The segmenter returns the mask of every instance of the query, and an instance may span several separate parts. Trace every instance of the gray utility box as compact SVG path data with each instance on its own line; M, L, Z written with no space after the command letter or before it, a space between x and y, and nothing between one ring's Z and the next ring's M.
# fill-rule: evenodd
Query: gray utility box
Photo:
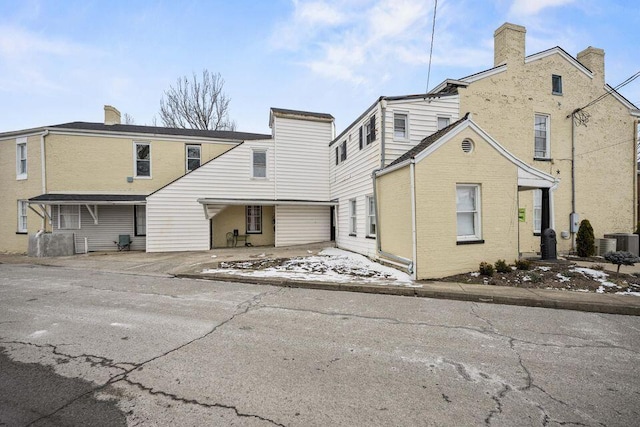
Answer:
M616 245L616 249L619 251L627 251L632 253L636 256L640 256L639 251L640 247L639 240L639 236L635 234L623 233L613 233L609 234L605 234L603 238L615 238L617 242Z

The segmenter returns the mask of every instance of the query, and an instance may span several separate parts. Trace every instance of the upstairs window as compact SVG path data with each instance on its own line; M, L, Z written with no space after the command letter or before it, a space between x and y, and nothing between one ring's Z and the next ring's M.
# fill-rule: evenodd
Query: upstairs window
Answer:
M365 124L360 127L359 132L359 148L362 149L365 144L368 145L372 143L376 139L375 124L375 115L373 115Z
M262 206L246 206L246 219L247 221L246 226L246 230L247 234L259 234L263 232L261 227L262 223Z
M27 202L24 200L18 200L18 224L17 233L27 233Z
M347 142L345 139L340 146L340 161L343 162L347 159Z
M201 164L201 145L186 145L186 168L187 172L197 169Z
M448 117L437 117L437 129L440 130L450 125L450 118Z
M80 205L58 205L58 229L65 230L80 229L81 222L80 221Z
M252 157L252 178L267 178L267 152L264 150L253 150Z
M408 128L409 122L406 113L393 113L393 139L403 139L405 140L409 138L409 132Z
M552 94L557 95L562 95L562 77L559 75L552 75Z
M146 178L151 177L151 160L150 143L134 143L135 151L135 177L141 177Z
M18 180L27 179L27 138L18 138L16 141L16 177Z
M539 159L549 159L549 116L545 115L537 114L535 115L534 134L534 158Z

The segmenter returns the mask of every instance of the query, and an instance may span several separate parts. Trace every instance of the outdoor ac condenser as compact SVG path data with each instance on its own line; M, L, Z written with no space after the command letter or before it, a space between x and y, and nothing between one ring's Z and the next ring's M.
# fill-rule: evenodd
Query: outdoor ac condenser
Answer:
M602 239L596 239L596 245L597 255L602 256L608 252L616 252L617 240L614 238L604 238Z

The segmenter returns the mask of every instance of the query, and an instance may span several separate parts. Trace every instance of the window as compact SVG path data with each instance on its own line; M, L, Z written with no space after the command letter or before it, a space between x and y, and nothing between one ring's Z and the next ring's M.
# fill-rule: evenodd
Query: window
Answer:
M362 150L363 146L363 129L362 125L359 129L359 149Z
M542 190L538 189L533 190L533 233L541 233L542 209Z
M562 95L562 77L558 75L552 75L552 94L557 95Z
M450 125L450 118L448 117L437 117L437 129L440 130Z
M134 222L135 228L134 232L135 236L146 236L146 206L142 205L134 205Z
M58 229L63 230L80 229L80 205L58 205Z
M408 118L406 113L394 113L394 139L404 140L408 139Z
M367 208L367 236L374 237L376 234L376 224L375 205L375 201L373 196L366 196Z
M267 152L264 150L253 150L252 157L252 165L253 163L252 172L252 178L266 178L267 170L266 164L267 160Z
M357 223L356 208L356 199L351 199L349 202L349 219L350 217L349 224L349 231L350 235L355 236L356 234Z
M17 233L27 233L27 212L28 206L26 201L22 200L18 200L18 224Z
M549 158L549 135L548 128L549 116L545 115L535 114L534 135L534 158L540 158L544 159Z
M246 218L247 222L246 229L247 234L262 234L262 206L246 206Z
M150 143L135 143L135 177L151 177L151 162Z
M343 162L347 159L347 141L345 140L335 148L336 160L336 165Z
M18 180L27 179L27 138L18 138L16 141L16 177Z
M456 185L456 202L457 224L457 237L458 241L480 240L481 236L479 210L480 200L479 185Z
M197 169L201 164L201 145L186 145L186 169L188 172Z
M375 124L375 115L373 115L364 125L360 127L359 132L359 146L361 150L363 147L363 141L367 145L371 144L376 139Z

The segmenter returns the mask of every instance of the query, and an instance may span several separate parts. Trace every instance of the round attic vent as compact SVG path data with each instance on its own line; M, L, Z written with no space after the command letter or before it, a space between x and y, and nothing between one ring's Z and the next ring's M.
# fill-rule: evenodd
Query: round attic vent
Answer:
M462 141L461 146L463 152L468 153L472 152L474 147L473 141L470 140L470 139L466 139Z

